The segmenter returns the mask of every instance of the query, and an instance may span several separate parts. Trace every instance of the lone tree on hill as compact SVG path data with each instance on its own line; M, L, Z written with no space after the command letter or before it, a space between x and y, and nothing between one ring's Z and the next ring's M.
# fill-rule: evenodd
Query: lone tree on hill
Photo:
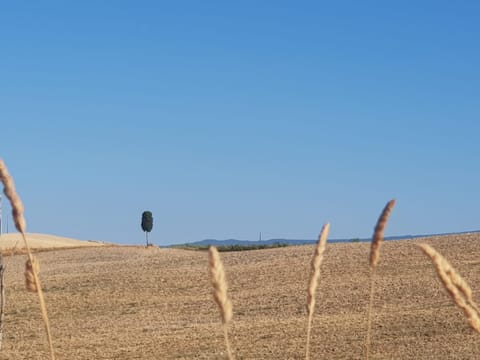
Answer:
M141 226L143 231L145 232L146 236L146 246L149 246L148 235L149 231L150 233L153 227L153 217L151 212L149 211L145 211L142 213L142 217Z

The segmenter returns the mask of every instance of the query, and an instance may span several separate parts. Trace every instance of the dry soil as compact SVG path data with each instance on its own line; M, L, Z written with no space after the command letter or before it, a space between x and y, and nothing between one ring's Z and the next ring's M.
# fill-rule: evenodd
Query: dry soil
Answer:
M40 252L41 273L58 359L225 359L225 352L219 313L213 301L209 279L207 253L200 251L134 247L88 247ZM444 255L472 286L475 298L480 302L480 233L414 240L386 242L383 246L377 275L373 322L372 359L477 359L480 353L480 336L471 331L461 311L453 304L437 278L430 262L416 246L420 241L431 244ZM235 357L239 359L303 359L306 333L306 290L309 274L309 264L313 249L312 245L253 251L221 253L229 283L229 293L233 303L234 319L229 331ZM369 292L368 243L328 244L322 266L312 333L311 351L312 359L362 359L366 328L366 314ZM3 344L0 359L48 359L48 351L36 295L25 291L23 274L25 255L6 256L6 309Z

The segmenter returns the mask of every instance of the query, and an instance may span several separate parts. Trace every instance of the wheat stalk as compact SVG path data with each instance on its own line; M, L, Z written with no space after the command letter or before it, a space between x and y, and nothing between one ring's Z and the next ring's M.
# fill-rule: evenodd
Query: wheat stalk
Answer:
M27 290L37 292L39 299L41 312L45 327L50 350L51 359L55 360L55 356L48 315L42 289L38 274L39 270L38 263L30 251L25 233L26 229L26 222L24 216L24 208L21 200L16 191L13 178L9 173L8 169L2 159L0 159L0 180L3 184L4 188L4 192L11 204L13 217L16 229L21 233L27 252L28 260L27 258L25 274Z
M310 359L309 351L311 328L312 323L315 304L315 295L320 275L320 266L323 259L323 254L325 250L326 246L327 239L330 227L329 222L323 226L321 231L312 257L311 264L311 274L309 284L307 291L307 305L308 319L307 332L306 355L306 360Z
M477 306L473 300L471 288L442 255L432 247L426 244L420 244L419 246L422 250L431 260L435 267L436 273L447 291L453 300L463 311L472 329L479 333L480 333L480 316Z
M371 244L370 259L370 265L373 269L378 265L380 252L380 247L383 242L384 238L384 231L390 214L395 204L395 199L392 199L387 203L382 212L376 224L373 235Z
M27 291L36 292L38 291L37 283L36 285L35 278L35 274L37 274L37 277L40 270L39 264L36 258L34 256L31 262L30 258L27 260L25 268L25 277Z
M375 288L375 279L376 269L379 261L381 244L383 243L384 237L384 231L390 214L395 204L395 199L391 199L386 205L377 221L371 243L370 257L369 259L371 272L370 277L370 293L367 314L367 333L365 347L365 358L368 360L370 355L371 334L372 312Z
M225 343L229 360L233 360L233 357L228 336L228 324L232 318L232 305L227 295L227 283L223 266L218 251L215 246L210 246L209 251L209 267L214 291L213 292L214 301L216 302L219 307L222 321Z
M470 306L479 314L480 314L479 308L473 299L473 293L468 283L457 273L453 267L451 267L451 271L446 272L450 277L453 283L463 295L467 301Z

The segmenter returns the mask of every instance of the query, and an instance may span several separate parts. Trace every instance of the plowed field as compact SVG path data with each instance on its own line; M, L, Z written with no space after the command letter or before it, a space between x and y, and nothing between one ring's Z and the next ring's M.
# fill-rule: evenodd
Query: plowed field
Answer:
M41 273L58 359L225 359L222 329L218 310L212 299L206 252L184 250L132 247L98 247L59 250L37 253L41 263ZM453 304L437 278L431 263L415 245L421 242L429 243L442 253L472 286L476 300L480 302L480 234L469 234L405 241L391 241L383 244L377 275L373 322L372 359L480 359L480 335L472 333L461 311ZM234 319L229 331L234 354L237 359L304 359L306 320L305 300L313 245L253 251L221 253L229 283L229 293L233 303ZM312 333L311 352L312 359L362 359L366 328L366 314L369 292L368 243L348 243L344 244L328 244L322 266ZM48 351L36 295L25 291L23 274L25 255L6 256L6 309L3 344L0 359L48 359Z

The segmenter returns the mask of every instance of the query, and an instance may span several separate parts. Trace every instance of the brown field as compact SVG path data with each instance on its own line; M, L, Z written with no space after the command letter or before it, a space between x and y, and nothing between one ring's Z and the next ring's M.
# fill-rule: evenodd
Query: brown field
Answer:
M63 248L86 247L111 245L106 243L95 241L88 241L78 240L59 236L44 234L28 233L26 234L30 249L38 250L59 248ZM10 233L8 234L2 234L0 238L0 250L8 252L9 251L14 251L21 252L24 248L24 243L20 233Z
M38 254L41 264L41 275L58 359L225 359L225 350L219 311L212 299L207 252L137 247L88 247L84 248L55 250ZM444 255L473 288L475 300L480 301L480 233L430 238L424 240L387 242L382 246L376 281L371 352L371 359L476 359L480 353L480 339L478 334L473 334L460 310L454 305L440 283L429 260L414 244L428 242ZM306 290L309 277L309 265L314 245L241 252L221 253L229 284L229 292L233 305L233 322L229 332L235 359L303 359L306 339ZM318 288L310 351L312 359L362 359L366 330L366 314L369 292L369 243L327 244ZM25 255L6 256L6 309L3 348L0 352L0 359L48 359L49 355L36 295L25 291L24 272Z

